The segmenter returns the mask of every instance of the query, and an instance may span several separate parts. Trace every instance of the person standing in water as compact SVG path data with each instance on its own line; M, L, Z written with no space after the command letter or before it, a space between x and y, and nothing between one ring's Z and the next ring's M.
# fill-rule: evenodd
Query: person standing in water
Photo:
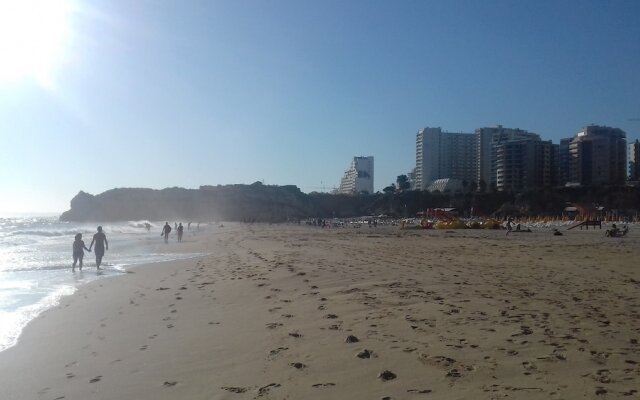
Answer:
M162 231L161 236L164 236L164 239L165 243L168 243L169 232L170 233L172 229L170 225L169 225L167 221L164 226Z
M99 271L101 262L104 255L105 249L108 250L108 242L106 236L102 231L102 227L98 225L97 230L98 232L94 235L91 243L88 250L90 252L95 242L95 250L94 250L96 258L96 266Z
M182 241L183 231L184 229L182 223L179 223L177 230L178 242L180 242Z
M73 259L72 272L75 272L75 267L77 262L79 261L79 266L80 272L83 267L83 263L84 251L85 249L90 252L91 250L87 248L82 238L82 233L75 234L75 240L73 244Z

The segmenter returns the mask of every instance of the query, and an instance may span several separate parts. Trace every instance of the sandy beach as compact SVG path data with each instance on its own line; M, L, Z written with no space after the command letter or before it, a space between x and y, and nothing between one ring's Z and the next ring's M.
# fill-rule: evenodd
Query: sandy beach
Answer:
M86 285L28 325L16 346L0 353L0 398L9 400L168 399L590 399L640 398L640 230L634 227L625 239L604 239L604 230L564 231L564 236L553 237L548 229L506 236L504 231L465 230L449 231L401 231L397 227L325 229L303 226L232 224L198 236L187 236L184 243L168 245L183 251L209 254L200 258L135 267L124 275Z

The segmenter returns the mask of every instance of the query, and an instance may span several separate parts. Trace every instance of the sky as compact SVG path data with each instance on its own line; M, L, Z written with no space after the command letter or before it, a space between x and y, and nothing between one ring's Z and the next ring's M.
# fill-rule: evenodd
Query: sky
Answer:
M473 132L476 128L497 125L526 129L556 143L592 123L625 129L629 141L640 138L640 6L639 0L437 1L322 0L181 1L113 0L0 0L0 131L0 213L59 212L69 209L69 200L81 190L95 195L116 187L166 188L239 183L293 184L305 192L329 190L338 185L353 156L375 156L375 191L383 188L415 167L415 134L421 127L438 127L451 132Z

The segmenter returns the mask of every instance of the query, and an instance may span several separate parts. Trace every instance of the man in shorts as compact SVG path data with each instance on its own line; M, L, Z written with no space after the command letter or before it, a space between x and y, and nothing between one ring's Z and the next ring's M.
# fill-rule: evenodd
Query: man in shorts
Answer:
M98 225L97 230L98 232L94 235L91 243L89 247L90 252L95 242L95 248L94 252L96 257L96 264L98 271L100 268L101 262L104 255L105 249L108 250L108 242L106 236L102 231L102 227Z

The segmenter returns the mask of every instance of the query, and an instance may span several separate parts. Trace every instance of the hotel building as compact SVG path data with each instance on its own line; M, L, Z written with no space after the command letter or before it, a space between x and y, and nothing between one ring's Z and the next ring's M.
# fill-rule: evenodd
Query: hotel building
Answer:
M354 157L348 170L344 174L339 187L337 193L342 194L358 194L364 192L371 194L374 193L374 156L369 156L367 157Z
M474 135L469 133L458 133L444 132L439 128L427 128L419 129L416 135L416 153L415 186L416 190L425 190L435 180L447 178L470 182L475 180L475 142Z
M625 183L627 175L627 164L626 159L627 153L626 134L622 129L603 126L586 126L572 138L562 140L561 153L560 157L564 164L562 168L567 168L563 183L586 185L621 185Z
M542 141L538 138L530 138L504 141L496 145L495 150L496 189L500 191L521 191L555 186L557 182L558 158L558 145L554 145L551 141Z
M476 168L476 176L475 180L479 185L482 180L489 186L497 186L496 151L497 147L504 142L518 140L540 140L539 135L515 128L504 128L501 124L496 127L489 127L479 128L475 130Z

